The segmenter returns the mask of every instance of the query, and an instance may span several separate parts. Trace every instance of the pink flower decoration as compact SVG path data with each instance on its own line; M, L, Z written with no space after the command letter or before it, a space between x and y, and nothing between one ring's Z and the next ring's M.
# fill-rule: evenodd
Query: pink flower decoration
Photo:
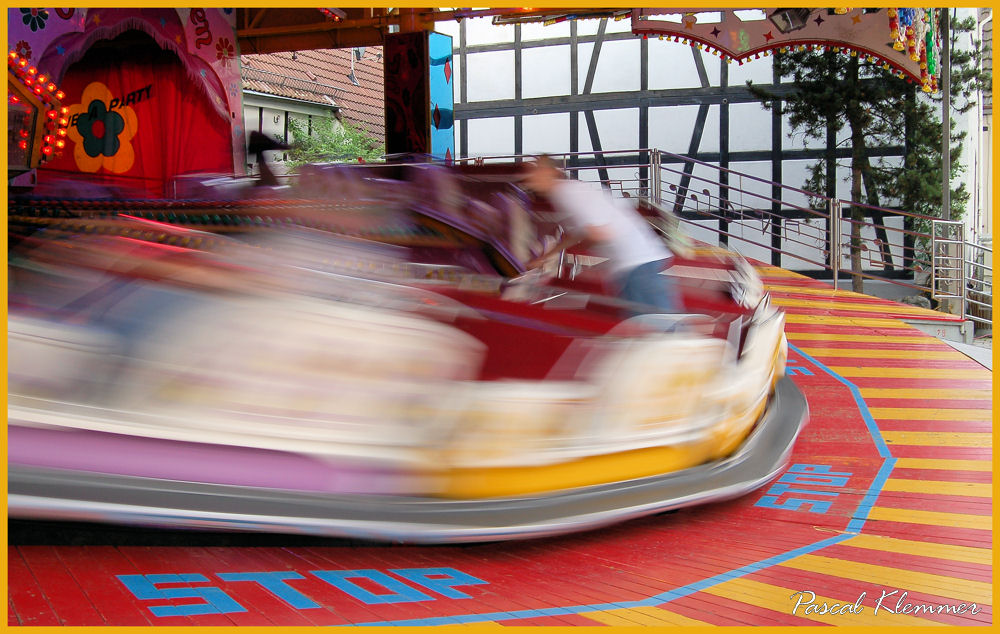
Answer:
M222 60L223 66L227 66L230 60L235 57L235 47L229 38L220 37L216 45L217 55L217 59Z

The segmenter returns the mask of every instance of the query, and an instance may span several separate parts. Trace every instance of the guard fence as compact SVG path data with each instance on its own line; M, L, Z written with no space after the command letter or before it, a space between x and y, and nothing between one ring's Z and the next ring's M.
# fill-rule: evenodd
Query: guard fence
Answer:
M681 220L689 237L734 250L747 257L820 278L830 278L836 288L852 278L889 283L895 288L894 297L924 296L937 301L940 308L972 321L981 329L992 329L992 248L968 240L964 223L903 211L828 197L757 176L656 149L548 154L562 164L571 177L599 184L615 196L642 199ZM527 155L497 155L457 160L477 164L531 161Z

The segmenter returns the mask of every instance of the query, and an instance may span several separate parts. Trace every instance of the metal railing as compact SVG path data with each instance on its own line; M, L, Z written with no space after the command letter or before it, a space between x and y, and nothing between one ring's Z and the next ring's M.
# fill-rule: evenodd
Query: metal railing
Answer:
M992 325L992 248L970 242L965 238L965 226L963 222L935 219L932 224L931 241L931 251L934 262L932 269L932 289L936 299L955 302L957 311L961 316L981 325Z
M962 222L946 223L930 216L836 199L687 157L655 149L550 154L573 178L593 182L617 196L646 200L676 215L686 226L690 238L723 246L751 258L817 276L831 275L834 286L839 287L842 278L852 277L890 283L937 300L945 308L986 327L992 325L992 249L966 241ZM519 162L532 158L524 155L496 155L457 160L479 164ZM945 227L959 236L947 234Z

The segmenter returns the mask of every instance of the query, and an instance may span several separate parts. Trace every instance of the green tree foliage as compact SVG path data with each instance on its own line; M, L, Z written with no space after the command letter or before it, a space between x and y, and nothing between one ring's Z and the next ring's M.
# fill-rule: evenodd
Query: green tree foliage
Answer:
M293 168L309 163L328 162L354 162L360 158L367 162L379 160L384 154L384 146L366 130L346 122L339 122L329 117L313 117L311 124L313 134L309 134L307 121L289 118L289 127L293 140L288 156L288 165Z
M827 142L827 158L813 164L803 188L837 198L836 160L831 151L838 136L846 136L843 145L850 148L850 200L870 205L895 208L929 216L942 217L941 95L925 94L920 87L878 64L838 52L804 49L774 55L774 66L783 79L795 83L795 92L779 101L768 89L748 83L749 88L769 109L779 103L795 134ZM952 111L962 114L974 106L979 90L988 85L991 78L981 70L978 41L969 49L955 49L956 38L975 29L975 19L952 20ZM871 212L859 206L851 206L851 266L854 290L862 291L860 222ZM955 132L953 126L950 173L953 180L963 171L959 161L965 132ZM959 219L970 197L963 185L952 189L950 219ZM873 148L904 145L904 158L877 156ZM930 227L911 222L907 228L926 233ZM881 259L891 269L891 256L886 251ZM846 128L848 135L839 134ZM883 243L889 242L880 234Z

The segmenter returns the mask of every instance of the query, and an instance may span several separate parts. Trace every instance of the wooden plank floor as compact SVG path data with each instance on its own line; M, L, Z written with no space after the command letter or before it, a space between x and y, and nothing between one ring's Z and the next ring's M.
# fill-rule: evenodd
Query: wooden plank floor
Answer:
M357 624L427 625L477 623L500 625L984 625L992 623L992 372L900 320L938 318L938 314L829 287L773 267L759 268L777 304L786 309L790 373L809 399L812 419L796 447L790 467L777 482L738 500L665 514L582 534L517 543L426 547L343 544L339 542L268 546L20 545L8 549L8 625L334 625Z

